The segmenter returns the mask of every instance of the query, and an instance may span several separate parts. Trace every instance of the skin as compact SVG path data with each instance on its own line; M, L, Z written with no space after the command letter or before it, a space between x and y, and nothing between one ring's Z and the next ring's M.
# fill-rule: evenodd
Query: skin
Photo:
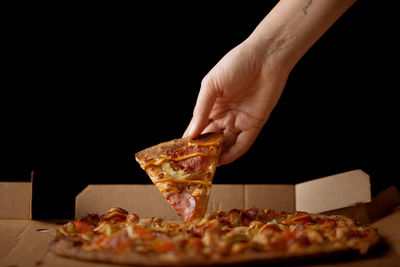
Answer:
M184 134L193 138L202 133L223 131L225 136L224 146L220 158L220 165L227 164L237 159L248 151L268 119L273 109L276 105L282 93L291 70L306 52L356 0L281 0L260 23L248 38L230 51L217 63L203 79L191 120Z

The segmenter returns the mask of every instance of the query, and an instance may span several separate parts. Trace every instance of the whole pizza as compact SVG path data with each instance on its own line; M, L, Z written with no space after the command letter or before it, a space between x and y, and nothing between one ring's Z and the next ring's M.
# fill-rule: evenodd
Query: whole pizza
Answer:
M352 252L364 254L378 241L379 237L375 229L369 226L360 224L348 218L341 216L327 216L302 212L287 212L253 208L242 210L219 211L207 215L197 223L185 223L167 222L160 218L142 218L135 214L119 208L111 208L103 215L93 214L69 223L59 228L55 239L50 246L51 250L59 255L85 260L124 264L155 266L164 265L174 266L181 265L207 265L252 262L272 262L302 259L317 256L327 256L339 253Z
M320 256L330 256L347 252L365 254L380 240L376 230L370 226L361 224L344 216L328 216L303 212L291 212L252 208L241 210L219 211L207 214L207 207L213 180L223 142L223 133L210 133L202 135L195 139L187 138L177 139L165 142L136 153L135 157L160 192L182 218L182 222L169 222L157 217L145 218L120 208L111 208L104 214L91 214L68 223L57 230L57 235L50 245L50 249L56 254L79 259L103 262L152 266L177 266L226 264L263 261L271 263Z

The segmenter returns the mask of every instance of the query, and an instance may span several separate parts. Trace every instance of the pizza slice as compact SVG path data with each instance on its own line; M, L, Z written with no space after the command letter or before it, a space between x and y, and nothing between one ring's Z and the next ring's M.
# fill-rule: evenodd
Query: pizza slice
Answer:
M158 189L181 217L185 222L193 222L202 218L206 212L212 183L223 142L223 133L208 133L199 136L194 139L188 137L164 142L136 153L135 157L142 169L146 172Z

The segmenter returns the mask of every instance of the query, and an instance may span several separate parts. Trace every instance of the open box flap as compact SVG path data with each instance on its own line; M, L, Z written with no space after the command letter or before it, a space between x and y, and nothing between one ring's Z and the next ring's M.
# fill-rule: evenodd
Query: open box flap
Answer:
M103 213L108 209L114 207L120 207L125 209L131 213L135 213L143 217L158 217L173 220L177 220L180 218L154 185L88 185L82 192L77 195L75 206L75 217L77 218L85 216L91 213Z
M295 185L270 185L266 184L244 185L217 184L212 186L211 196L208 207L209 212L218 210L243 209L253 207L292 211L297 210L319 213L348 207L370 202L371 198L369 176L361 170L347 172L322 178ZM109 207L121 207L144 217L159 217L171 220L180 220L178 216L154 185L88 185L76 198L75 217L79 218L93 212L104 213ZM356 211L350 211L355 215Z
M32 218L32 182L0 182L0 219L28 219L28 220Z
M221 184L213 185L207 211L211 212L219 210L244 209L252 207L291 211L297 210L315 213L333 214L344 215L364 223L371 223L391 212L393 208L400 204L400 195L394 186L380 193L371 200L369 176L361 170L355 170L294 185L271 185L265 184L243 185ZM75 218L79 218L95 212L102 213L112 207L121 207L142 217L159 217L169 220L181 220L177 214L154 185L89 185L76 198Z
M98 266L98 263L84 262L56 256L48 251L47 246L50 240L54 238L55 230L65 222L57 221L12 220L8 217L13 212L3 212L2 215L7 214L6 219L0 219L0 237L2 241L0 248L0 266L94 266ZM76 204L79 209L83 208L81 216L97 211L102 212L111 207L118 205L125 208L127 203L136 209L142 208L142 212L147 212L147 216L160 216L158 212L170 213L177 218L176 214L163 197L153 185L89 185L77 198ZM400 195L394 186L379 194L369 203L355 207L360 209L355 213L366 212L370 218L378 219L372 224L379 232L388 244L389 248L384 254L365 258L350 262L346 261L328 264L334 266L397 266L400 259L399 227L400 219L400 209L394 209L400 202ZM276 209L289 210L295 207L295 185L214 185L209 207L214 210L236 208L246 208L251 206L264 207L272 207ZM1 208L6 208L4 198L10 203L11 198L5 197L5 193L20 192L25 198L33 193L29 183L0 183ZM19 205L23 203L22 198L17 198L22 201L13 201ZM391 213L384 217L383 211ZM314 265L325 267L326 263ZM354 208L354 207L341 208L343 209ZM148 201L151 197L154 201ZM135 213L135 210L128 210Z
M277 210L290 211L295 211L295 189L294 185L286 185L278 184L274 185L262 184L255 184L253 185L245 185L245 191L244 208L249 208L253 207L262 208L268 208Z
M370 176L361 170L354 170L352 171L346 172L297 184L295 188L296 210L304 211L312 213L319 213L343 208L351 206L355 206L361 204L371 202Z
M280 210L295 210L294 199L294 185L270 185L262 184L246 185L242 184L238 185L226 184L217 184L212 186L211 194L208 206L208 211L211 212L219 210L244 209L253 207L262 208L270 208Z
M392 212L396 208L400 205L400 194L395 186L392 186L376 195L373 199L371 203L367 203L366 208L367 213L369 217L369 222L373 222L383 217Z
M158 217L170 220L180 220L180 218L167 201L154 185L89 185L80 193L76 196L75 213L76 218L85 216L90 213L103 213L108 209L112 207L120 207L137 214L142 217ZM211 196L208 205L208 211L226 210L235 209L243 209L255 206L261 208L267 207L280 210L294 210L294 185L245 185L217 184L212 186Z
M392 186L381 192L374 197L371 202L361 205L347 207L329 211L323 213L327 215L333 215L337 214L344 215L350 218L356 219L360 222L369 224L374 222L393 212L394 209L400 205L400 195L396 187Z

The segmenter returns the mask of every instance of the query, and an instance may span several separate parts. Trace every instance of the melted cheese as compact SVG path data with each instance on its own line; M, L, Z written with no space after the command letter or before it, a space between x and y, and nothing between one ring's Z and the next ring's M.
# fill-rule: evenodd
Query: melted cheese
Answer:
M162 193L164 193L166 191L171 191L178 192L180 191L176 188L172 187L168 187L158 190Z
M160 179L153 181L154 183L155 184L163 182L167 182L180 183L197 183L202 184L207 186L211 186L211 183L205 181L199 180L178 180L166 178L162 179Z
M169 174L172 178L177 179L185 179L193 174L190 173L186 174L185 174L183 170L178 170L176 171L171 168L169 161L162 163L162 170Z
M210 141L212 142L195 143L197 142L188 142L188 146L215 146L220 145L220 143L215 141Z
M168 160L176 161L180 161L183 160L197 156L206 156L206 154L201 152L197 152L190 154L175 158L166 157L155 161L154 160L143 164L142 167L144 169L145 169L150 166L158 166L162 164L164 162Z
M199 188L195 189L195 190L192 194L192 196L196 197L204 194L204 190L203 190Z

